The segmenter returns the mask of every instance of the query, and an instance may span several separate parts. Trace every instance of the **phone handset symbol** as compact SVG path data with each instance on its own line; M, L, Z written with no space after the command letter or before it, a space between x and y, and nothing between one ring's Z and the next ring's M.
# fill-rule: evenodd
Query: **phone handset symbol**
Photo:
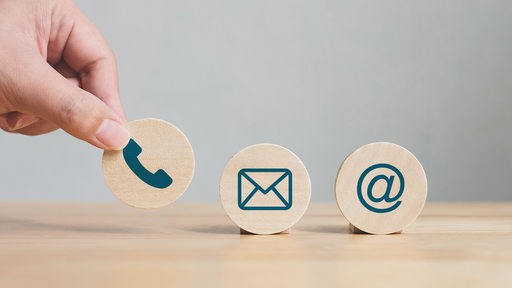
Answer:
M160 169L153 173L147 170L141 163L138 158L143 149L132 139L130 139L129 143L123 150L123 156L128 166L133 172L137 177L147 184L153 187L162 189L167 187L172 184L173 180L164 170Z

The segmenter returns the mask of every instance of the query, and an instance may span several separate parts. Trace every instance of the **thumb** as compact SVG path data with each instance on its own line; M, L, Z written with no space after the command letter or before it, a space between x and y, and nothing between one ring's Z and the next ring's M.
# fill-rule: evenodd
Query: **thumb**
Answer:
M119 150L125 147L129 140L129 133L123 125L123 120L98 98L92 94L72 84L45 62L39 61L31 61L31 69L26 73L20 73L24 79L22 85L17 85L16 106L22 112L38 116L52 122L70 134L102 149L113 150Z

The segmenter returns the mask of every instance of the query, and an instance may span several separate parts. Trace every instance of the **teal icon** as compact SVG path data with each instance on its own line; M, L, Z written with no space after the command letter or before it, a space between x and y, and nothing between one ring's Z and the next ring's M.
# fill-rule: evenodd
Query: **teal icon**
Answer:
M390 212L396 209L401 205L402 201L399 200L402 195L404 190L405 182L402 173L395 167L389 164L383 163L376 164L369 167L363 172L359 178L357 185L357 194L360 201L364 207L373 212L378 213L385 213ZM363 182L369 173L378 169L376 174L369 182L366 188L366 197L373 203L390 203L390 206L385 208L378 208L370 205L363 195ZM379 181L384 181L385 183L386 189L382 195L378 197L376 197L373 190L375 185ZM399 186L395 195L391 196L393 186L396 182ZM398 181L394 180L397 175Z
M123 150L123 156L128 166L137 177L147 184L153 187L162 189L167 187L172 184L173 180L164 170L160 169L153 173L147 170L141 163L138 158L143 149L132 139L130 139L129 143Z
M292 206L292 174L290 170L285 168L244 168L239 171L238 176L238 205L241 210L289 210Z

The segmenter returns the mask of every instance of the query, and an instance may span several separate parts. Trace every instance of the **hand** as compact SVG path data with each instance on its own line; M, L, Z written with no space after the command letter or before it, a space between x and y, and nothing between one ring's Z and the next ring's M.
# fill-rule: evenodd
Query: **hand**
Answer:
M61 128L70 134L103 149L122 149L129 142L129 133L123 126L126 120L119 97L116 62L112 52L92 23L68 0L0 0L0 128L6 131L30 135L39 135Z

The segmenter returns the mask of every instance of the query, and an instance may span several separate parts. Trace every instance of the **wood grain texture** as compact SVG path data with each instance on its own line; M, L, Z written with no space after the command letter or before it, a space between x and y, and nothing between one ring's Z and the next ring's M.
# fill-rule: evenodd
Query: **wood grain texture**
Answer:
M186 191L192 180L195 167L195 159L192 147L185 135L176 127L166 121L149 118L136 120L128 123L127 128L130 132L131 136L142 149L142 153L137 157L140 162L149 172L154 173L160 169L166 172L172 179L172 184L164 189L152 187L141 180L130 168L126 163L122 151L104 151L102 164L105 181L112 192L117 198L129 205L138 208L159 208L174 202Z
M512 287L512 203L428 203L419 218L401 234L387 235L349 234L347 223L334 203L312 203L307 212L290 234L266 235L240 235L238 227L231 222L219 204L176 204L156 210L137 210L122 204L52 203L5 203L0 203L0 287L50 287L54 288L85 287L239 287L241 283L246 287L430 287Z
M374 234L387 234L396 233L402 230L413 222L421 212L425 203L427 195L427 181L424 169L421 164L411 152L401 146L391 143L379 142L365 145L353 152L344 160L337 174L335 186L335 194L338 205L343 214L351 224L361 231Z
M220 192L221 202L229 217L244 230L256 234L271 234L280 233L288 229L298 222L305 212L309 204L311 195L311 185L309 175L306 168L298 156L289 150L281 146L273 144L257 144L245 148L230 159L225 168L220 181ZM279 195L284 197L280 200ZM282 204L287 203L291 205Z

